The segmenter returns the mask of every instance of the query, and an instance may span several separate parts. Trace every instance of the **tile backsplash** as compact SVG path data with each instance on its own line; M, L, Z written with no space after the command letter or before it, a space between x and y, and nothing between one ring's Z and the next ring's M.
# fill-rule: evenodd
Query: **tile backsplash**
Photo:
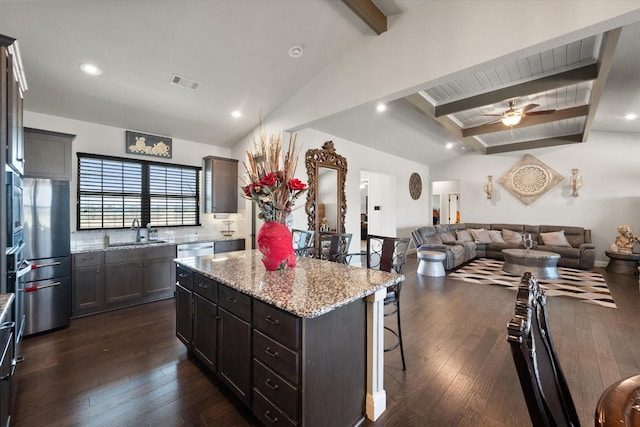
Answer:
M206 214L201 216L201 226L189 227L180 227L158 228L157 240L170 241L184 241L206 239L238 238L245 237L238 232L237 224L241 218L241 214L228 214L228 218L223 217L227 215L220 215L216 218L212 215ZM135 240L135 231L130 229L123 229L121 230L105 230L75 231L71 232L71 244L72 248L84 245L90 245L101 244L104 240L104 235L109 235L109 239L110 243L120 243L131 242ZM145 227L141 227L141 233L146 240L147 236L147 231ZM228 229L232 232L228 237ZM228 225L226 221L233 221Z

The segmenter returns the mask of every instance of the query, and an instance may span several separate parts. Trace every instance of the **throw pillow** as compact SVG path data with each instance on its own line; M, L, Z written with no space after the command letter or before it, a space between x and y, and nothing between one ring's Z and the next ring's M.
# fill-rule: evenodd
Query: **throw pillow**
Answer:
M503 238L500 230L488 230L488 234L492 243L506 243Z
M539 233L543 241L544 245L550 246L571 247L570 243L567 240L563 229L562 231L543 233Z
M488 233L485 229L469 229L468 231L470 232L473 238L476 243L491 243L491 240Z
M502 236L505 243L518 245L522 242L523 238L521 234L517 232L510 230L506 229L502 229Z
M471 235L468 230L464 229L459 229L461 230L456 230L457 240L461 242L473 242L473 239Z

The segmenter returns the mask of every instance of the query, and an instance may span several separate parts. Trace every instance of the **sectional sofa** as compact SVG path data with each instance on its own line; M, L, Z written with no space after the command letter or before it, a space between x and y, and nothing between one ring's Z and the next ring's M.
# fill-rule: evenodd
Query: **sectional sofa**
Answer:
M591 242L591 230L580 227L566 226L512 224L463 223L465 224L443 224L418 228L412 232L412 238L417 248L439 251L445 253L446 257L444 264L446 271L452 270L465 263L477 257L484 257L504 260L503 249L516 248L524 248L523 237L525 233L531 234L533 242L533 249L558 253L561 257L558 262L558 266L589 270L594 268L595 260L595 246Z

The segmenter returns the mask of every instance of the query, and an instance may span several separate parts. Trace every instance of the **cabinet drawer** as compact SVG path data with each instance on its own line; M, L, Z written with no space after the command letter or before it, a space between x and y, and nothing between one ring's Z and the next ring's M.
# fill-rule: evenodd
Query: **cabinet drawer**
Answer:
M254 299L253 310L253 325L262 332L280 343L292 349L297 350L300 346L300 336L299 331L300 323L300 319L279 309Z
M254 375L253 382L254 386L271 402L281 409L291 418L295 420L298 419L298 390L287 382L281 377L262 364L259 360L253 359L253 371Z
M253 405L252 409L254 414L261 422L265 426L285 426L293 427L297 426L297 423L291 420L286 416L277 407L272 404L258 391L254 388L253 395Z
M90 252L78 254L74 254L73 257L74 268L78 268L94 266L98 266L104 264L104 252L100 251L101 252Z
M219 306L224 308L244 321L250 322L251 316L251 298L247 295L241 293L224 285L219 285Z
M195 273L193 275L193 291L202 296L212 302L217 303L218 299L218 284L214 281L199 274Z
M285 379L294 385L298 385L299 381L299 355L276 342L254 329L253 336L253 355L264 364L271 369L279 374Z
M236 239L232 240L214 241L214 252L215 254L227 252L238 251L245 249L245 239Z
M193 274L191 271L184 268L177 264L176 269L176 280L178 284L185 288L189 290L193 290Z

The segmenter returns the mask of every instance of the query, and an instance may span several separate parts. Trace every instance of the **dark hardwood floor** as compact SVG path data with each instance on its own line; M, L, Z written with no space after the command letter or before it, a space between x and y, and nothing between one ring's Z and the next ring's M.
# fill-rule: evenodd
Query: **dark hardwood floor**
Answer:
M187 357L186 349L174 336L174 300L166 300L137 307L73 320L68 328L28 338L24 342L24 362L18 366L18 393L12 426L250 426L259 424L223 386ZM506 339L506 325L514 310L515 291L494 286L470 284L445 278L417 277L415 257L410 257L405 272L402 299L402 318L408 371L402 372L399 351L385 354L385 382L387 410L376 423L365 421L364 426L520 426L531 424ZM559 297L549 297L547 302L553 336L582 424L593 425L593 415L598 398L608 385L624 377L640 373L640 296L637 278L604 273L618 309L605 308Z

